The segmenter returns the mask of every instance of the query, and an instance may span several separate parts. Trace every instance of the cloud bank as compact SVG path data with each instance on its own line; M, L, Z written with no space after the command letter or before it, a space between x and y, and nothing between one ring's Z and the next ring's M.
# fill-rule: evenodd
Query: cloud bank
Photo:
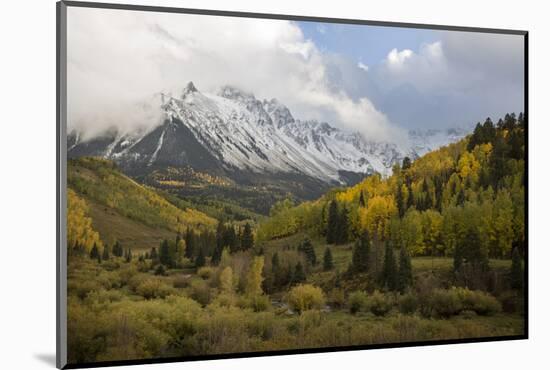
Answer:
M523 40L522 36L442 31L433 31L435 42L426 43L417 48L394 48L390 37L376 41L388 47L386 57L378 62L367 65L346 55L334 53L306 38L298 24L289 21L81 8L68 8L68 92L69 128L79 129L87 138L114 128L122 131L145 130L161 123L161 112L154 96L160 92L179 94L188 81L193 81L199 90L213 92L223 85L231 85L253 93L260 99L276 98L288 106L297 118L325 121L342 128L361 131L367 139L399 142L404 140L407 129L426 128L442 128L472 124L489 116L496 118L507 112L523 110L524 84ZM359 36L354 42L368 54L369 47ZM323 34L329 30L319 23L318 33Z
M137 127L144 129L159 124L160 116L155 104L146 104L155 93L168 91L178 94L188 81L193 81L201 91L215 91L222 85L231 85L253 93L259 98L276 98L286 104L298 118L327 121L337 126L361 131L367 138L375 140L391 140L402 135L401 130L392 125L386 116L365 96L353 100L343 86L335 87L330 80L325 57L311 41L305 39L299 27L288 21L158 13L80 8L69 8L68 21L68 91L69 127L83 131L89 138L113 127L123 131Z
M498 118L509 112L524 111L524 49L522 36L442 31L433 31L439 37L438 41L421 45L418 50L392 48L388 50L387 56L377 64L370 66L367 74L359 65L338 56L331 56L328 68L332 71L333 83L337 86L346 86L349 96L353 99L366 97L395 124L406 129L427 128L441 128L472 125L489 117Z

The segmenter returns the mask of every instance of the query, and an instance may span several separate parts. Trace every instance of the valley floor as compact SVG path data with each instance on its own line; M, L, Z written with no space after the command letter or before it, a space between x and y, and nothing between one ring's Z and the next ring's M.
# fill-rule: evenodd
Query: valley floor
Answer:
M193 356L212 354L383 344L521 335L524 331L522 310L512 310L488 312L464 310L448 316L426 315L419 300L412 309L403 306L401 294L389 293L382 295L389 304L381 313L362 306L352 315L350 296L338 298L327 292L327 300L321 305L299 313L289 302L287 291L253 297L239 291L224 292L220 284L220 271L209 267L196 270L190 266L166 271L165 275L155 275L146 262L134 260L128 263L122 258L112 258L99 264L87 257L72 257L69 265L68 314L69 359L71 363L168 357ZM450 268L452 261L447 258L415 258L412 263L417 274L435 267L440 273ZM335 259L337 266L344 266L349 258L348 246L335 247ZM307 282L323 286L329 272L310 273ZM510 261L491 261L494 266L508 266Z

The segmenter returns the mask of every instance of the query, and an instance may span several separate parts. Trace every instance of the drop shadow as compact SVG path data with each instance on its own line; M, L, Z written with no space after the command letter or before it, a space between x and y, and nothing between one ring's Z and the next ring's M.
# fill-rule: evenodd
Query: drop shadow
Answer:
M44 363L53 367L56 367L56 355L54 354L48 353L50 354L34 354L34 357Z

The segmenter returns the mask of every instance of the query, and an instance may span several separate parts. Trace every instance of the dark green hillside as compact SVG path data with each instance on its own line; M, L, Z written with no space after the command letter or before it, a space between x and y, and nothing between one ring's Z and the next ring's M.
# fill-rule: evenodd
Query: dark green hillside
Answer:
M194 207L210 215L215 215L219 218L239 220L248 219L257 219L262 216L268 215L272 206L277 202L291 196L298 201L311 200L317 198L330 189L329 185L316 179L307 176L294 174L264 174L260 177L246 172L238 172L231 177L239 180L237 181L225 176L218 176L186 166L179 168L170 167L155 170L147 175L136 177L140 182L169 193L192 203Z

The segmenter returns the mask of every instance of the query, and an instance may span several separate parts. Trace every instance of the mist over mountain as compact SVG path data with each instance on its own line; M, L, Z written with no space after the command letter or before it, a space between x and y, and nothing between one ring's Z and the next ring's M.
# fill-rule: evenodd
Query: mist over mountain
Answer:
M68 157L98 156L113 160L127 173L137 176L143 176L159 169L171 167L190 167L196 170L230 178L237 182L257 178L275 176L296 176L329 185L349 185L358 181L363 177L377 172L383 175L389 175L393 166L407 156L413 159L439 147L458 140L468 133L463 129L409 131L407 144L370 140L358 132L348 131L331 126L328 122L301 119L294 116L288 108L276 99L259 100L253 94L225 85L214 94L201 91L190 81L179 95L159 94L158 101L163 116L162 123L151 129L123 132L113 129L90 139L82 139L83 133L72 129L68 138Z

